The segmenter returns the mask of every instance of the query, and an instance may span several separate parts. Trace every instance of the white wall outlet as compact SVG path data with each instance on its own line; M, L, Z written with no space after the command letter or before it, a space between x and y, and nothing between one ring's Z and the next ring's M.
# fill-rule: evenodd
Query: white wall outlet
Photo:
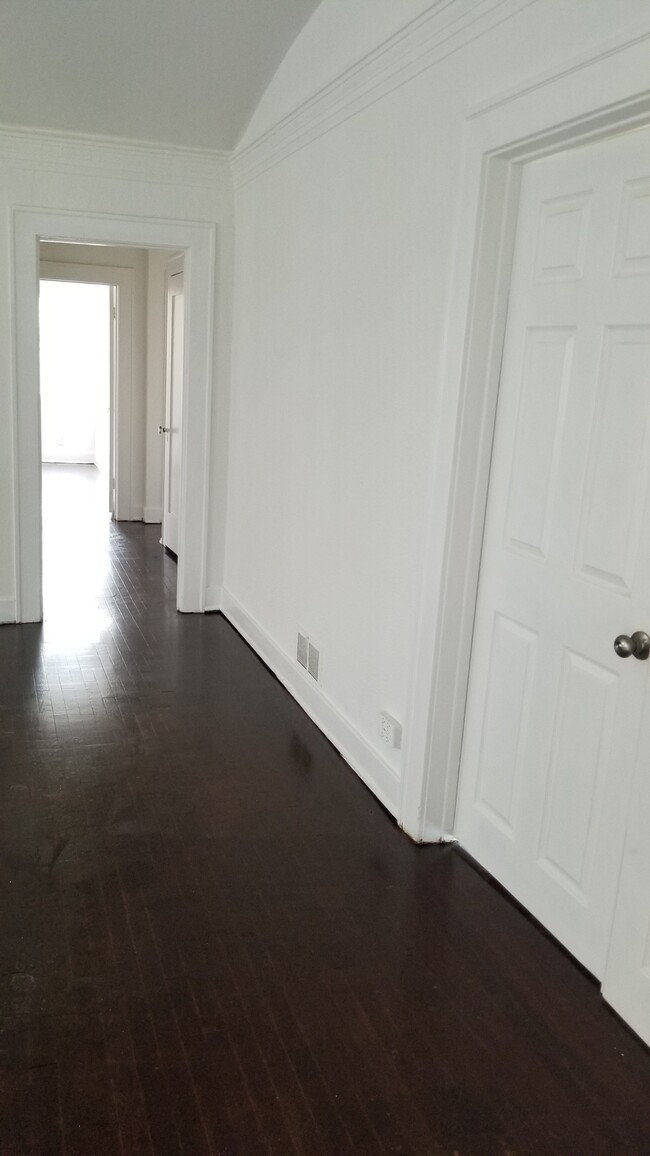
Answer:
M380 726L379 731L380 737L385 744L394 749L399 749L401 746L402 728L399 722L388 712L382 711L380 714Z
M309 674L318 682L319 671L320 655L319 650L314 646L312 642L308 642L308 658L307 669Z
M298 632L297 641L297 652L296 654L298 663L304 668L308 669L309 654L309 640L307 635L301 632Z

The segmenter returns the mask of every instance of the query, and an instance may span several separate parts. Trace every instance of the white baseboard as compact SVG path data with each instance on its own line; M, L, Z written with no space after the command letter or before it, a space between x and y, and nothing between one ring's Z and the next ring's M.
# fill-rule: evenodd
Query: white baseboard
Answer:
M0 624L15 623L16 621L16 604L15 599L0 599Z
M456 838L448 832L441 831L439 827L427 822L424 827L420 841L425 844L432 843L441 844L456 843Z
M162 506L144 506L143 513L143 522L154 524L162 523Z
M53 453L42 457L42 464L70 464L95 465L94 456L81 455L62 452L59 454Z
M222 606L222 596L223 594L222 587L218 585L209 585L206 590L205 608L206 612L212 612L221 610Z
M143 506L138 504L131 506L131 511L130 518L127 520L134 521L143 521Z
M279 648L262 627L247 613L234 596L223 589L220 610L250 644L312 720L334 745L346 761L394 817L398 815L400 796L400 778L396 771L374 750L363 736L329 699L315 682Z

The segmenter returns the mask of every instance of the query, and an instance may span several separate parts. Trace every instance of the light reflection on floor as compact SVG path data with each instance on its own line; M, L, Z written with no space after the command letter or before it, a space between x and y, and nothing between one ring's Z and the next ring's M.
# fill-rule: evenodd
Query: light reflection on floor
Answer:
M108 509L108 480L92 465L44 464L42 499L43 525L43 595L44 617L43 639L46 651L52 653L71 648L95 645L110 626L111 618L106 605L107 579L109 575L109 559L108 550L111 521Z

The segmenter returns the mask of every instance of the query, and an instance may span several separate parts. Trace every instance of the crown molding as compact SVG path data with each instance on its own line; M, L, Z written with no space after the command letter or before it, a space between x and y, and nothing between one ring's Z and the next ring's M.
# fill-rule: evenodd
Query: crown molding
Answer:
M606 61L637 46L641 46L650 40L650 24L646 21L632 33L628 32L596 47L572 57L563 63L538 74L528 81L507 89L475 106L468 115L468 121L476 120L561 80L569 77L585 69Z
M127 177L147 177L167 183L176 176L177 183L205 185L229 168L230 154L224 151L214 151L159 144L153 142L71 133L9 125L0 125L0 155L4 161L11 161L29 166L37 161L40 168L60 169L63 163L67 171Z
M300 104L290 113L248 145L235 149L232 155L233 180L237 187L244 185L287 157L394 90L511 18L520 11L535 4L536 0L437 0L426 11L364 57L334 80Z

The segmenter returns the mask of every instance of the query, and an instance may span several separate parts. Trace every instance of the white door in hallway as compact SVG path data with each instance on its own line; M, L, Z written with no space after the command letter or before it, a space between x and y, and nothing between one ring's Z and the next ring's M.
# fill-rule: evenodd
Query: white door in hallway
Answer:
M180 490L182 441L182 409L184 342L184 279L182 257L171 261L168 271L166 331L165 423L161 430L164 440L163 469L163 506L162 543L178 556Z
M650 778L648 698L650 662L618 657L613 644L617 635L650 630L650 133L641 131L530 164L524 172L502 371L476 617L456 825L458 841L524 904L604 985L604 995L650 1040Z

